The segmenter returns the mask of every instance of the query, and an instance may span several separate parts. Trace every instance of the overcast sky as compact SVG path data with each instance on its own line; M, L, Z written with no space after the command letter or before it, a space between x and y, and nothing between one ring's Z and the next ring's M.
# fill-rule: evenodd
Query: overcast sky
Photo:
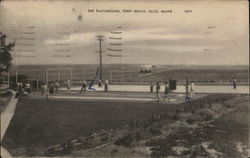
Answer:
M202 2L196 1L184 2L168 1L170 2L157 1L157 3L152 1L72 1L9 1L6 0L0 4L0 30L8 35L8 40L12 40L16 39L15 53L18 59L12 62L19 64L97 64L99 60L99 55L95 52L99 50L96 35L100 34L104 36L103 49L103 63L160 64L165 64L170 65L174 64L203 65L245 65L249 63L248 19L248 5L246 1L210 1ZM159 14L139 13L88 13L88 9L145 9L172 10L172 13ZM121 42L123 46L111 46L110 43ZM108 37L123 37L120 41L111 39ZM122 49L122 52L109 51L108 48L113 49ZM184 13L185 9L193 10L191 14ZM122 34L111 34L112 31L122 31Z

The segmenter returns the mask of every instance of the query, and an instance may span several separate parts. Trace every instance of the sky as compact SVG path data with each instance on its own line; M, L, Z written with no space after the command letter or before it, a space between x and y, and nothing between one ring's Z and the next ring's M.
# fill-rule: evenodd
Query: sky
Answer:
M21 65L26 64L98 64L99 60L99 45L96 35L102 35L104 39L102 42L103 58L103 64L153 64L176 65L247 65L249 62L248 5L248 1L148 1L122 1L94 0L96 1L80 0L67 1L59 0L22 0L18 1L10 0L6 0L0 3L0 31L7 34L9 41L16 41L15 50L12 52L14 57L13 64ZM89 9L95 9L103 10L107 9L120 10L121 13L106 13L88 12ZM124 13L122 9L141 10L145 10L147 13ZM172 13L149 13L148 9L153 10L172 10ZM192 13L185 13L184 10L192 10ZM112 45L109 43L119 43L122 45ZM123 38L121 39L110 39L112 38Z

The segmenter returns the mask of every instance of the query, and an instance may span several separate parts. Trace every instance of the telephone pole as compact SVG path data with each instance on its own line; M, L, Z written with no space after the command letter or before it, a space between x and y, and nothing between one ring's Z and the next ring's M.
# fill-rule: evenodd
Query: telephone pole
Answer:
M100 67L99 79L102 80L102 51L103 53L102 48L102 41L104 41L103 36L102 35L98 35L97 38L97 39L99 42L99 52L98 50L99 54L100 64L99 69Z

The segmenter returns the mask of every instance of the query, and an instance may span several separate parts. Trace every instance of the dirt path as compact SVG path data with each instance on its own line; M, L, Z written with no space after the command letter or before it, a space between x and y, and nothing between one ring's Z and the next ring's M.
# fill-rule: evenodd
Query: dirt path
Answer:
M194 88L195 93L210 93L208 94L215 93L221 93L225 94L225 93L244 94L249 94L249 89L247 85L245 86L243 85L239 86L235 89L234 90L232 85L195 85L195 90ZM109 92L149 92L150 90L150 86L148 85L109 85ZM177 89L173 92L181 93L185 93L185 86L183 85L177 85ZM80 86L75 86L71 87L72 92L73 91L77 91L79 92L81 88ZM100 88L96 85L93 86L93 88L97 89L94 91L104 91L104 87ZM163 85L161 85L160 92L164 92L165 86ZM62 87L58 89L61 90L65 91L67 90L66 87ZM154 87L154 92L155 90L155 85Z

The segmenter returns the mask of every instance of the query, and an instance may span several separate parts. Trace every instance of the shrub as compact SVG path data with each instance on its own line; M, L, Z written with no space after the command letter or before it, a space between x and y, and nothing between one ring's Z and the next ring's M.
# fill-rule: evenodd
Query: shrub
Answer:
M116 140L114 144L117 145L121 145L126 147L130 147L130 146L133 141L132 135L130 134L129 134L125 136L117 140Z
M111 151L111 154L117 153L118 151L118 149L117 148L113 148Z
M160 129L156 128L152 128L152 127L149 129L151 134L154 136L160 135L161 133Z
M215 113L215 112L210 109L206 109L208 108L204 109L199 109L196 113L200 116L206 121L210 120L214 117Z

